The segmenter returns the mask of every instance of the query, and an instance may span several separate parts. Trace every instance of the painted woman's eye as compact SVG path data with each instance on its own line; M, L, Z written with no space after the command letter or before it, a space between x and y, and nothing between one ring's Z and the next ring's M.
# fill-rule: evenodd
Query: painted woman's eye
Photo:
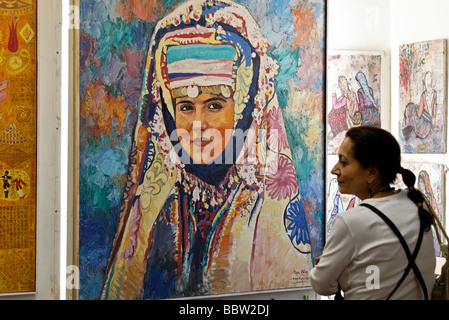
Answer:
M180 106L179 109L181 111L190 111L194 110L194 107L192 105L186 104L184 104Z
M209 105L208 108L208 109L215 110L219 110L223 108L223 106L219 103L213 103Z

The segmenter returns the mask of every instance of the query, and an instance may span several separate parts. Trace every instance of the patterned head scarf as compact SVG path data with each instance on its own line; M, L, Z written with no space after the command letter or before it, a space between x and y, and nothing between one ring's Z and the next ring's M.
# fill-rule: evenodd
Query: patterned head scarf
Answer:
M157 24L150 44L140 105L140 114L135 133L121 213L120 225L114 242L106 272L102 295L106 299L161 298L284 288L308 285L308 276L299 281L291 281L300 274L307 274L312 265L310 240L294 167L281 113L275 92L276 62L266 54L267 42L260 32L259 27L245 8L230 1L220 0L193 0L185 3ZM242 131L246 134L230 150L234 161L205 165L186 163L176 147L179 141L172 134L175 130L174 96L196 96L201 92L214 92L234 99L234 137Z
M356 79L359 83L364 93L369 99L374 107L378 108L377 107L375 100L371 93L369 85L365 75L363 72L359 71L356 75Z

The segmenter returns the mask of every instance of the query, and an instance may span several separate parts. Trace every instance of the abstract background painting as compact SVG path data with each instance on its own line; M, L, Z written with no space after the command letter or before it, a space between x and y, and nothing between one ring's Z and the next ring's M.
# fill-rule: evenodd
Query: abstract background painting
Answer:
M446 60L447 50L446 40L433 40L416 43L401 45L399 52L399 119L400 123L399 130L399 139L403 153L446 153L446 135L447 125L446 121L447 109L447 64Z
M33 0L25 1L0 1L0 183L1 187L0 198L0 294L31 292L35 291L36 257L36 196L37 128L37 1Z
M157 22L185 1L113 0L81 0L80 4L79 95L80 102L79 199L79 235L80 299L99 299L113 242L119 223L120 206L123 192L127 187L127 177L133 133L139 117L139 107L146 61L152 35ZM258 24L269 45L266 53L279 64L276 77L276 92L282 114L294 165L310 242L310 260L322 253L324 234L324 69L325 33L324 26L326 5L324 0L297 1L253 0L234 1L246 7ZM297 281L297 286L303 286L307 279ZM230 287L229 292L236 292L235 288Z

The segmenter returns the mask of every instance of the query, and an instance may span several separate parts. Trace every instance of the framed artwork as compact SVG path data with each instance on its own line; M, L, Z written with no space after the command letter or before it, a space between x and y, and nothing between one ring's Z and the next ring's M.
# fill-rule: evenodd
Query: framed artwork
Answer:
M447 44L446 40L433 40L409 44L401 45L399 51L399 123L399 139L403 153L446 153L447 109L447 64L446 57Z
M445 173L443 164L416 162L408 161L410 162L403 162L403 167L412 171L416 177L416 182L415 187L423 193L429 201L435 213L444 226L446 222L445 205ZM436 256L441 256L441 249L434 235ZM397 187L402 188L407 188L402 181L401 175L398 175L398 183ZM431 229L435 232L433 228Z
M78 167L79 203L77 246L80 281L79 299L160 299L229 294L309 286L308 272L323 248L324 200L324 129L325 1L223 0L160 1L156 0L80 0L79 58L79 163Z
M327 91L326 95L327 107L327 154L338 154L338 149L344 138L346 132L350 127L364 125L371 125L381 127L382 123L383 98L382 93L382 72L384 56L383 52L336 51L335 51L329 51L327 57Z
M37 110L37 4L35 0L29 1L0 1L0 108L0 180L1 185L0 200L0 294L34 293L36 286L36 214Z
M359 198L353 195L345 194L340 193L338 184L336 176L332 175L330 172L333 167L338 161L338 155L329 155L327 159L329 165L327 171L328 173L326 183L327 188L326 197L326 216L325 233L326 239L329 237L335 217L340 213L357 206L361 202Z

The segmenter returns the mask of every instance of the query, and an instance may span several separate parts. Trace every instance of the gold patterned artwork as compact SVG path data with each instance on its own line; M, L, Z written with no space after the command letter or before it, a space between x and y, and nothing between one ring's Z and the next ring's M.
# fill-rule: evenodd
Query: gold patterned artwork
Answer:
M32 292L36 290L36 183L37 117L37 0L0 0L0 294Z

